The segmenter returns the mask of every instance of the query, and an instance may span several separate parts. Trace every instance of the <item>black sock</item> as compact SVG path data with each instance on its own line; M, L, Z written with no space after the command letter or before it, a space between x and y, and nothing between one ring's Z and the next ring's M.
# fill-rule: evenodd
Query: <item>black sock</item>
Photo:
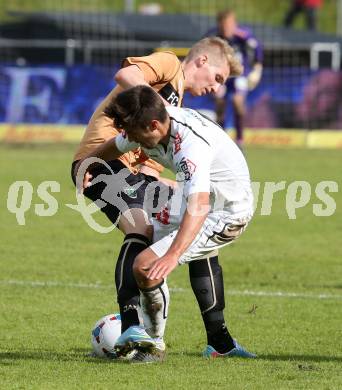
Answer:
M207 335L207 342L220 353L225 353L234 348L233 339L229 333L225 323L223 311L225 307L223 278L222 269L218 262L218 256L200 260L193 261L189 263L189 269L191 285L199 305L201 312Z
M224 320L223 311L219 311L214 313L210 313L202 316L206 328L207 336L207 343L213 347L217 352L221 353L225 353L231 351L235 346L233 340L227 328Z
M117 297L121 316L121 331L124 332L128 327L140 324L137 308L138 310L140 292L133 274L133 263L137 255L147 248L150 243L148 239L144 235L134 233L126 235L120 251L115 270L115 280L117 293Z

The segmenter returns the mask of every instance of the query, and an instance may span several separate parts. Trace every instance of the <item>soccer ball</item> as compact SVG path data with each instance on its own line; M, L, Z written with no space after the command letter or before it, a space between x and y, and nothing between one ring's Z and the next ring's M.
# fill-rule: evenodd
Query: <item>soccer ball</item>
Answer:
M120 314L110 314L105 316L96 322L91 333L91 342L95 355L99 357L106 357L111 358L115 357L114 345L121 334L121 318Z

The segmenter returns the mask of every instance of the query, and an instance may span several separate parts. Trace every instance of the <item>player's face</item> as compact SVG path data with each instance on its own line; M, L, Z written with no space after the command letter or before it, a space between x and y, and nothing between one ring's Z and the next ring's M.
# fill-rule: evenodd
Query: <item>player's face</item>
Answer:
M219 25L220 34L224 37L229 39L230 38L232 37L237 27L237 23L236 18L234 14L231 14L221 21Z
M220 86L224 84L229 76L230 70L228 64L218 66L210 65L207 61L199 67L196 72L194 76L193 84L189 91L193 96L201 96L210 93L216 93L220 87Z
M150 127L148 127L144 129L127 129L126 131L129 141L132 142L132 141L138 143L143 147L147 149L151 149L155 147L159 143L162 138L162 137L158 129Z

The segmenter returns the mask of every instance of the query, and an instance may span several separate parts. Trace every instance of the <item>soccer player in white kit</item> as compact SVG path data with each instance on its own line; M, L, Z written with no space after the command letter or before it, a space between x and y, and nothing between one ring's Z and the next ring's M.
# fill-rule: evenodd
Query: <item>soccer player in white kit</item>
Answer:
M164 355L165 347L162 338L164 334L169 301L169 296L166 280L167 275L178 265L195 261L205 261L216 250L230 243L240 236L245 229L253 214L253 199L249 171L244 156L236 145L222 130L218 125L194 110L174 107L165 107L159 96L150 87L137 86L119 94L106 109L105 113L114 120L115 126L126 130L102 146L94 157L109 158L117 158L125 152L141 147L144 154L168 168L176 174L178 186L164 208L153 220L154 233L153 244L138 255L134 263L134 272L141 294L141 305L145 328L135 326L128 329L121 335L116 345L117 352L123 354L135 348L139 351L132 360L145 362L161 360ZM229 356L252 357L256 356L243 349L235 340L227 351L219 351L208 344L203 354L207 357ZM210 310L220 303L216 301L216 297L208 295L200 305ZM210 285L198 286L207 291L214 282L213 275L209 275L207 282L203 278L199 280ZM88 185L87 173L84 178L84 188ZM223 316L223 309L217 311Z

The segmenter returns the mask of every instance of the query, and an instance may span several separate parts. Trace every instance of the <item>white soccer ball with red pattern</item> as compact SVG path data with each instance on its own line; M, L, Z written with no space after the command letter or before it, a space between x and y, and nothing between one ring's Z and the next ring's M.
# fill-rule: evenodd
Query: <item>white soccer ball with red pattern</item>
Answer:
M96 322L91 333L91 342L95 355L99 357L106 357L111 358L115 357L114 345L121 334L121 318L120 314L110 314L105 316Z

